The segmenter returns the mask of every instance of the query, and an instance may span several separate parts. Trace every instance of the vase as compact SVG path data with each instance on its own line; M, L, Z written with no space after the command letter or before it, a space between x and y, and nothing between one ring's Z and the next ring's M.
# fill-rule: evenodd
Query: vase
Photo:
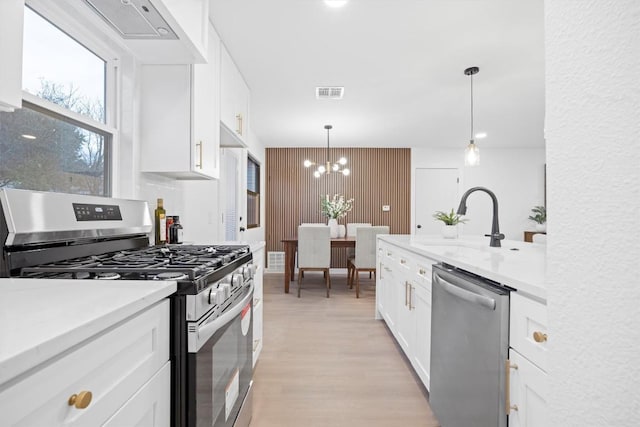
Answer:
M457 226L455 225L443 225L442 229L442 233L443 237L449 239L453 239L457 238Z
M543 224L537 223L536 224L535 228L537 232L546 232L546 223L541 223Z
M340 224L339 226L338 224L338 237L340 238L344 238L346 235L346 229L345 225Z
M328 225L330 228L330 237L333 238L337 238L338 236L339 227L338 224L337 219L333 218L328 219Z

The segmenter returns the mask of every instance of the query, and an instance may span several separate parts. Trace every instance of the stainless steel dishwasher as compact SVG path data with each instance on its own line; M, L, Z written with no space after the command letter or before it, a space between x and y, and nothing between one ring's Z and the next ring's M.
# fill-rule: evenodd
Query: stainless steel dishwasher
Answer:
M431 353L430 404L442 427L507 427L507 417L505 410L505 378L504 365L508 355L509 289L483 278L447 265L433 265L432 298L432 330Z

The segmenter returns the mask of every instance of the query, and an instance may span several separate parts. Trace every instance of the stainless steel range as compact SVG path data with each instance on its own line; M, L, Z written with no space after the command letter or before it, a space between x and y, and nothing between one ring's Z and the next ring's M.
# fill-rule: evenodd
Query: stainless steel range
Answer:
M252 307L254 266L248 245L175 245L149 246L148 234L152 227L148 204L144 201L10 189L0 189L0 240L3 244L0 262L0 277L23 277L49 279L143 280L176 280L178 292L171 297L172 426L247 426L251 416L252 345L253 341Z

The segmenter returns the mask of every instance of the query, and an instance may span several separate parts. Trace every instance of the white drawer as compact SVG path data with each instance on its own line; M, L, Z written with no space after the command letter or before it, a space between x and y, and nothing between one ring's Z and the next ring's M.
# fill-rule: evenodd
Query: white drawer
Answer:
M404 277L408 279L412 279L411 272L414 268L414 263L411 257L405 252L401 251L397 251L396 258L396 268L398 268L398 272Z
M421 284L431 293L432 281L432 265L435 261L427 260L421 260L416 262L415 271L416 281Z
M0 392L0 405L3 425L36 426L94 426L101 425L111 416L146 382L169 360L169 301L164 300L123 323L71 349L67 352L35 368L34 372L17 383ZM92 397L89 406L84 409L77 409L68 403L70 397L83 391L91 391ZM69 321L73 319L70 312Z
M515 292L511 293L510 318L510 346L546 372L547 366L547 309L546 305L523 296Z

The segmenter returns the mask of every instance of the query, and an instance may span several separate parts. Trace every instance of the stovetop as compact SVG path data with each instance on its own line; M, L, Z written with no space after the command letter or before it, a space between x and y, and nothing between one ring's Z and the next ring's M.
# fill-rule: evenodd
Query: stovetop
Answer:
M92 279L114 280L176 280L179 284L178 288L185 293L196 293L213 281L217 281L252 259L248 245L162 245L139 249L118 251L97 255L88 256L23 268L21 272L21 277L36 278Z

